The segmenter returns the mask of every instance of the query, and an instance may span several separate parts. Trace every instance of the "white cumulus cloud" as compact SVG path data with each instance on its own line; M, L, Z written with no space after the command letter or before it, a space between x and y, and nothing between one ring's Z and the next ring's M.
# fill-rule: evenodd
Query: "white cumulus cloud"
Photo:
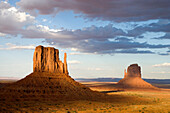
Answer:
M80 64L80 61L74 60L72 60L67 62L70 64Z
M35 49L35 46L33 45L17 45L9 43L6 43L6 46L8 47L1 47L0 45L0 50L8 50L21 49Z
M159 72L152 72L150 73L161 74L169 74L170 72L161 71Z
M154 67L170 67L170 63L164 63L160 64L156 64L152 66Z
M100 68L88 68L88 70L93 71L102 71L104 69Z

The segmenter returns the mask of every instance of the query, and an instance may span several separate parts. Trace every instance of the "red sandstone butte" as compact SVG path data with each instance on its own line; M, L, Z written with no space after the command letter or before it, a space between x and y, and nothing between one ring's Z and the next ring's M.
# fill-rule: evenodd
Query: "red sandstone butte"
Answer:
M117 87L125 89L156 89L156 87L152 86L152 85L145 81L141 78L141 68L142 67L138 66L138 64L134 64L130 65L127 69L127 73L126 70L125 70L124 74L124 78L120 80L117 84Z
M64 55L64 63L62 63L62 62L59 58L59 50L52 47L47 47L39 46L35 48L35 50L33 58L33 71L36 72L58 72L68 74L67 65L66 56L67 58L66 52Z
M20 101L49 100L56 101L60 100L64 100L87 99L91 99L100 98L105 95L98 92L95 92L91 90L87 87L77 82L69 76L68 70L67 67L67 59L66 61L67 55L68 54L64 53L64 64L59 58L59 50L52 47L49 47L37 46L34 53L33 60L33 72L22 79L16 82L7 85L0 88L0 101Z

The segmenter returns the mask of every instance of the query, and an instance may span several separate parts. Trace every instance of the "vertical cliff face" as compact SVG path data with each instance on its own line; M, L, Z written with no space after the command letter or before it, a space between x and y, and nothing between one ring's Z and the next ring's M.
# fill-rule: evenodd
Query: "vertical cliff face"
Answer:
M48 47L38 46L35 48L35 50L33 58L33 71L36 72L53 72L57 73L56 72L68 74L67 66L66 57L66 53L63 55L65 55L64 58L64 63L61 63L63 62L59 60L59 50L52 47Z
M125 74L124 77L140 77L141 79L141 70L140 66L137 65L139 64L134 64L130 65L127 69L127 73L125 70Z

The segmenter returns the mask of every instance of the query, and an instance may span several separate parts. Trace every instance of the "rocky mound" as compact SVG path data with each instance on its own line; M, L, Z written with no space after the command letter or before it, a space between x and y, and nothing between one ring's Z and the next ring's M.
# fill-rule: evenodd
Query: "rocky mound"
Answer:
M134 64L130 65L127 69L127 73L126 70L125 70L124 74L124 78L120 80L117 84L117 87L125 89L156 89L156 87L152 86L152 85L145 81L141 78L141 70L140 66L137 65L139 64Z
M82 99L91 99L95 97L100 97L102 94L92 91L87 87L75 81L68 74L66 56L66 52L64 55L64 62L63 64L61 60L59 60L59 52L57 49L49 47L38 46L35 50L33 60L33 73L32 73L24 78L14 83L5 86L1 88L0 89L0 100L3 101L9 100L14 101L27 100L25 101L40 100L63 100Z

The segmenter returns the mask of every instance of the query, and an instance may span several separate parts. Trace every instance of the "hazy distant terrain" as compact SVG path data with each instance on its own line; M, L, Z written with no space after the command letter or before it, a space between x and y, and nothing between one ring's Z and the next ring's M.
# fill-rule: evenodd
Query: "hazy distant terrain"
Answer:
M103 82L117 82L123 78L75 78L76 81L81 81L88 82L92 81ZM147 79L143 78L144 81L145 79L145 81L150 83L165 84L170 84L170 79ZM5 83L14 82L18 80L19 79L0 79L0 83Z
M94 82L92 81L101 82L117 82L123 78L75 78L76 81L81 82ZM162 88L169 88L170 86L170 79L142 79L145 80L147 82L148 82L154 85L155 86ZM11 83L17 81L17 79L0 79L0 87L4 85L4 83Z
M75 78L75 80L80 81L88 82L87 81L89 82L91 81L104 82L117 82L123 78ZM147 79L143 78L143 80L145 80L147 82L152 83L165 84L170 84L170 79Z

